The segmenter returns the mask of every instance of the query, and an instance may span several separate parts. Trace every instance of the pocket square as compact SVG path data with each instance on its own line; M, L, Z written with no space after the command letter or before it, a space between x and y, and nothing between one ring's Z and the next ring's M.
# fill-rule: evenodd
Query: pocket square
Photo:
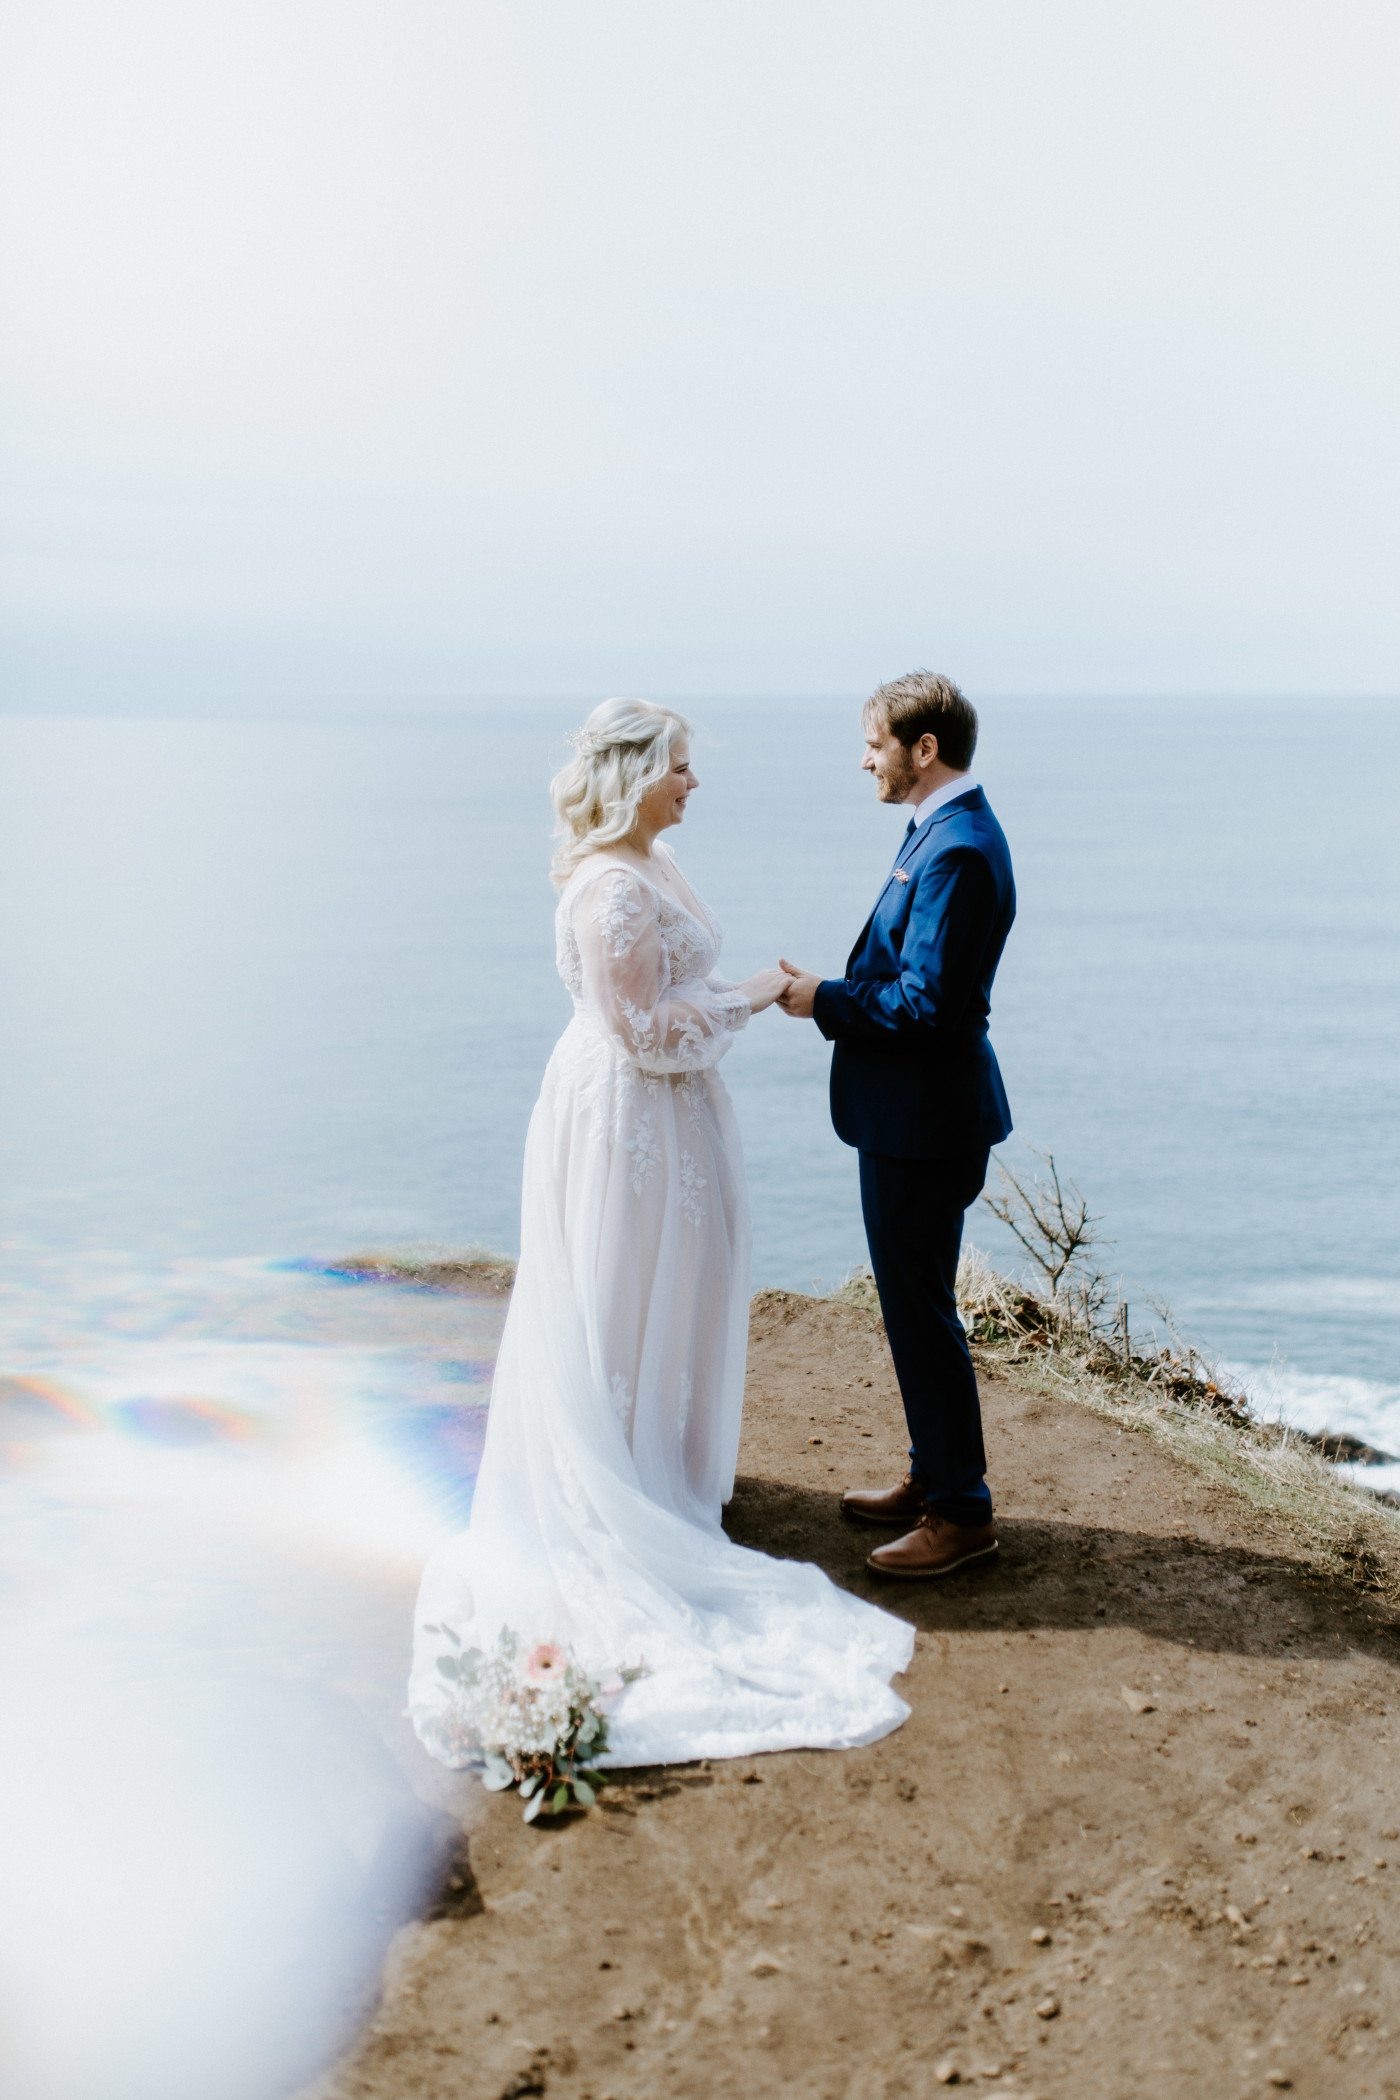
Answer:
M910 878L907 872L903 869L896 869L894 872L894 879L898 882L903 883L907 883Z

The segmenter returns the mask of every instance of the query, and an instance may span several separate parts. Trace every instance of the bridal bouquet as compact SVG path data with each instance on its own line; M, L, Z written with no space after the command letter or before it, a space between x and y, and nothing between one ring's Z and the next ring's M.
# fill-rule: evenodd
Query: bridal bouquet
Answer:
M449 1626L426 1626L423 1631L444 1635L459 1652L438 1657L437 1669L453 1688L449 1707L437 1718L435 1730L450 1763L481 1765L485 1787L496 1791L517 1784L526 1803L524 1819L532 1822L541 1812L558 1813L571 1803L590 1808L605 1777L594 1766L609 1744L605 1703L645 1672L641 1667L626 1668L601 1681L587 1676L563 1647L549 1640L528 1648L510 1628L502 1629L494 1652L463 1648Z

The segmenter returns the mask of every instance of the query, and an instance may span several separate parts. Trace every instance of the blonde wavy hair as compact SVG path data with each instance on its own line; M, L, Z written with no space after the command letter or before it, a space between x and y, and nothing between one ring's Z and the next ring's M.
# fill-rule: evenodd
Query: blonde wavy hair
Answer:
M632 832L641 800L667 775L676 738L691 733L691 722L674 711L643 701L617 698L604 701L589 715L582 729L569 737L576 754L551 780L551 796L558 821L555 836L559 844L551 871L556 886L563 887L585 856L621 842Z

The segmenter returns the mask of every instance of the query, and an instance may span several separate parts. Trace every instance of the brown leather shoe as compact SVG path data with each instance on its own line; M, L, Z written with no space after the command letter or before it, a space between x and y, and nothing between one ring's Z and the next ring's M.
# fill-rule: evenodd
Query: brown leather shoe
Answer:
M926 1509L913 1532L876 1550L867 1558L867 1566L879 1575L902 1580L932 1579L947 1576L967 1568L986 1564L998 1557L999 1545L993 1523L971 1528L956 1526Z
M841 1510L845 1514L867 1523L895 1526L905 1526L920 1519L925 1509L925 1490L910 1472L897 1488L879 1491L846 1490L842 1497Z

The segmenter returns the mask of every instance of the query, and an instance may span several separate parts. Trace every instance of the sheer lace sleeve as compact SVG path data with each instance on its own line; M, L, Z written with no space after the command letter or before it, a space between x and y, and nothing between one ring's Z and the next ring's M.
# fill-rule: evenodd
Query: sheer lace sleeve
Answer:
M631 1061L644 1070L660 1074L696 1070L715 1064L749 1018L750 1008L742 992L718 978L672 982L672 958L663 934L656 895L640 877L614 866L580 889L571 912L587 1005L596 1009L607 1031Z

